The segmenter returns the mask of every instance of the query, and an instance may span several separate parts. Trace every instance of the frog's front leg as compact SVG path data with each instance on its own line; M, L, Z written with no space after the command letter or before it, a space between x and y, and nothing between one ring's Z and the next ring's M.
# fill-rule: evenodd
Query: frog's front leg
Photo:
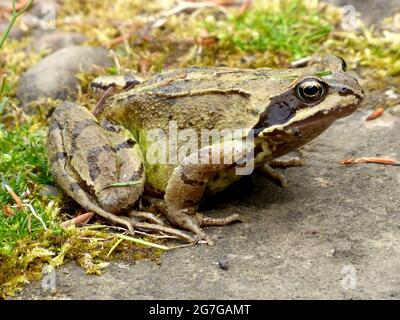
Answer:
M287 188L288 184L286 178L284 174L274 169L275 168L284 168L296 166L304 166L305 162L304 158L300 150L295 151L291 152L286 155L273 160L261 166L258 170L267 177L279 183L283 188Z
M234 141L230 142L220 143L207 147L203 148L182 160L179 166L175 168L166 188L164 199L165 201L165 214L170 222L180 227L191 231L199 238L206 241L209 245L213 245L213 242L207 234L203 231L201 227L206 226L223 226L236 221L243 221L238 214L233 214L227 217L219 218L207 217L197 212L198 205L202 197L207 183L210 177L217 172L236 165L231 163L224 163L224 151L228 150L232 150L233 158L238 160L242 153L243 143L239 141ZM209 159L218 159L213 163Z
M298 166L302 166L305 164L305 160L302 151L298 149L296 150L288 153L288 154L281 157L275 159L269 162L270 167L275 168L285 168Z

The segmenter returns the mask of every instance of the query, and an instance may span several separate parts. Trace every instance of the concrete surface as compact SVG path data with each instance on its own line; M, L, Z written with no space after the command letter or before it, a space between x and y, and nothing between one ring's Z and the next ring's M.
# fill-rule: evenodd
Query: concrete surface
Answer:
M54 296L43 291L39 282L28 285L19 298L78 299L217 299L321 298L325 299L400 298L400 201L399 197L400 167L369 164L361 164L347 167L337 163L341 159L355 157L380 155L400 159L399 141L400 133L400 119L387 112L379 119L365 123L366 111L360 111L347 118L338 122L314 142L304 149L307 162L306 167L285 169L290 184L288 189L282 189L263 177L249 178L213 200L211 213L225 214L239 212L247 219L247 223L206 230L217 239L215 247L200 245L170 252L164 255L161 266L149 261L142 261L133 265L113 264L102 277L84 275L84 271L72 263L56 271L57 292ZM222 258L229 262L229 270L222 270L217 263Z

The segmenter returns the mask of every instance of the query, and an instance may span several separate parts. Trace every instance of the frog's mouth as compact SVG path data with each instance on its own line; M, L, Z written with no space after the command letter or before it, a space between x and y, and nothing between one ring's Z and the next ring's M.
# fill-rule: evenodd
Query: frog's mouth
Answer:
M320 110L306 117L295 117L291 119L290 123L279 125L275 125L265 129L259 136L263 139L267 139L269 144L274 145L271 157L274 158L284 155L294 149L298 148L314 139L321 134L333 124L337 120L349 116L360 106L361 102L341 107L337 107L330 110Z
M301 130L307 128L312 128L317 129L320 127L329 127L332 123L341 118L344 118L352 114L360 105L360 103L354 103L356 104L351 104L344 107L338 107L331 110L322 110L315 113L315 114L305 118L301 118L297 120L294 117L294 121L287 125L283 125L283 130L292 129L296 129Z
M282 102L278 103L272 103L271 107L267 109L265 113L254 128L255 134L259 134L262 136L269 135L275 131L281 132L287 130L319 131L324 130L336 120L346 117L353 113L363 102L365 96L359 96L352 94L345 96L336 95L332 94L321 103L313 105L296 104L292 103L290 113Z

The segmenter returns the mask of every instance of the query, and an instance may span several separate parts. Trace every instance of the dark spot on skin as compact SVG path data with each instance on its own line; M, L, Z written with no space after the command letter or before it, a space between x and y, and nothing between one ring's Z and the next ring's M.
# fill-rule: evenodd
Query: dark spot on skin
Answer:
M71 147L70 154L72 155L76 152L77 146L77 140L80 134L88 127L92 125L98 125L97 122L92 119L84 119L84 120L77 122L73 130L73 133L71 139Z
M141 83L141 82L136 79L132 76L126 75L128 76L124 76L125 83L124 90L128 90L132 88Z
M57 121L53 120L53 122L52 120L49 128L49 132L52 132L58 130L62 130L61 126L60 125Z
M114 149L116 153L117 152L123 149L126 149L133 148L136 143L135 141L131 139L128 139L122 143L118 144Z
M262 144L257 144L254 149L254 154L256 155L263 151L263 149L261 145Z
M76 183L72 183L69 185L69 189L70 191L75 193L82 189L82 188L79 183L75 182Z
M116 86L116 84L115 83L111 83L105 84L98 82L93 82L89 85L93 88L91 89L97 89L103 91L105 91L109 89L110 88L115 88Z
M194 186L204 186L205 184L205 182L204 181L192 180L189 178L183 173L182 172L181 177L182 181L186 184L188 184Z
M67 109L66 105L65 104L58 107L53 111L52 115L53 119L54 117L57 118L62 115L63 112L64 114L65 109Z
M196 203L192 200L185 200L184 203L185 206L195 206L198 204Z
M56 152L58 153L54 154L50 161L51 163L55 163L56 161L63 160L67 157L67 153L65 152Z
M145 194L149 195L156 198L163 199L164 195L164 191L154 188L147 186L145 186Z
M114 150L111 146L107 145L102 146L93 148L89 151L87 157L87 162L89 166L90 178L91 176L92 182L96 180L101 170L98 164L100 154L103 152L113 152L114 154Z
M293 133L295 137L301 139L302 137L301 133L298 127L296 127L292 129Z
M141 179L143 175L144 168L143 164L141 164L138 170L134 172L130 180L131 181L136 181Z
M106 119L105 119L101 122L101 126L106 130L112 132L119 133L121 131L121 127L117 125L115 125L110 122Z

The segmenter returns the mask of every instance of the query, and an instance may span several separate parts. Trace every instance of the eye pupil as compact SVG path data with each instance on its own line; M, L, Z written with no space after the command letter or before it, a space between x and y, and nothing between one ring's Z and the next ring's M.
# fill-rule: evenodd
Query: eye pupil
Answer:
M309 85L305 87L304 87L303 91L305 95L311 97L315 96L319 92L319 88L317 86L313 85Z

